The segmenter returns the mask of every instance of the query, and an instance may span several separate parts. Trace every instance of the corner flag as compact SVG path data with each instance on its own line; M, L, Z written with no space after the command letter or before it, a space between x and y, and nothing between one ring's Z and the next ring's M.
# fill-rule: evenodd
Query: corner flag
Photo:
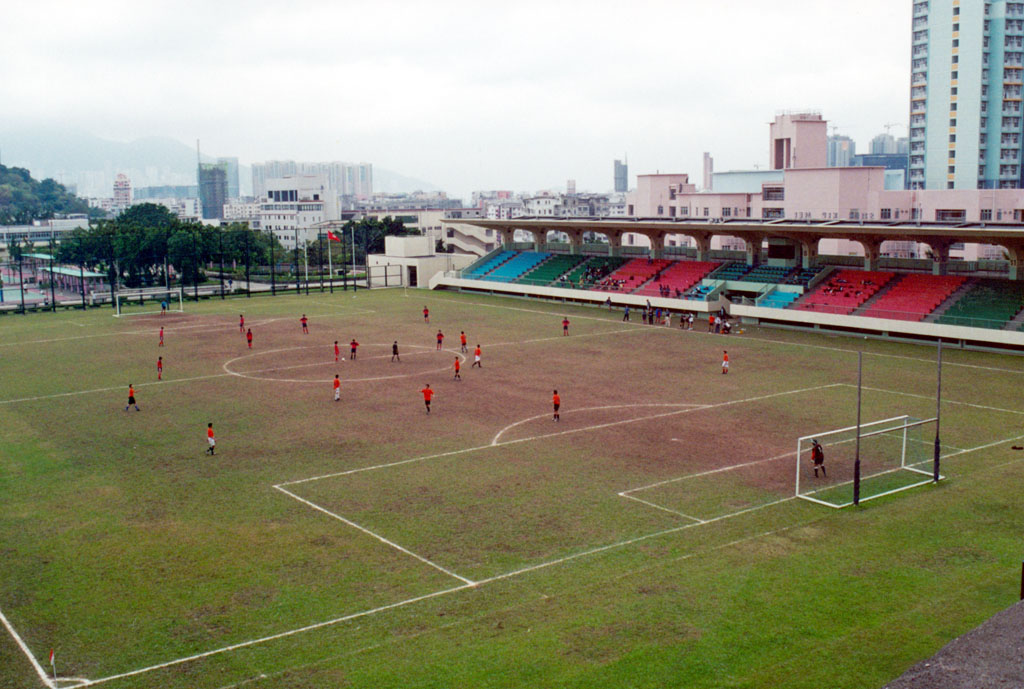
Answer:
M327 234L328 239L333 241L340 242L341 242L341 239L331 231L328 231Z

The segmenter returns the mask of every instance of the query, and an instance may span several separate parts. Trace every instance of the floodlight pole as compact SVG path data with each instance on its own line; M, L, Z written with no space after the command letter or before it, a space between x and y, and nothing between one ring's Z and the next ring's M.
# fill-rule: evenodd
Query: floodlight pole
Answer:
M853 492L853 503L855 506L859 505L860 497L861 464L860 453L861 421L862 385L862 363L863 353L859 350L858 358L857 409L856 434Z
M937 354L937 386L936 409L936 430L934 444L933 469L933 481L937 483L940 479L940 427L941 405L941 392L942 388L941 383L942 359L942 341L940 337L938 341Z

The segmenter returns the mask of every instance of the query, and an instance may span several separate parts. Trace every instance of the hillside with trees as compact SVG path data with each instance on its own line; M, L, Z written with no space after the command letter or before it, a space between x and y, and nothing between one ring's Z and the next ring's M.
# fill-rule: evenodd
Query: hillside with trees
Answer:
M29 171L23 168L0 166L0 225L29 224L35 220L44 220L52 218L56 215L74 213L88 213L89 209L86 201L68 193L64 186L51 179L39 181L32 178Z

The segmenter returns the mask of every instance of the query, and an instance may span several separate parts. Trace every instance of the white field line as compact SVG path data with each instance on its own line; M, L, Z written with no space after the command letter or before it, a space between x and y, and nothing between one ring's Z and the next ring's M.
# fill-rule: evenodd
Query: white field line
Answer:
M51 399L120 390L125 390L125 384L113 387L97 388L78 391L4 400L0 400L0 405ZM140 383L134 384L136 388L152 386L164 386L174 383L191 382L221 377L226 377L231 374L223 373L198 376Z
M764 459L760 459L704 471L673 478L642 486L626 490L620 493L623 497L627 497L633 493L647 490L673 483L682 481L716 474L782 459L794 456L797 452L792 451Z
M695 407L706 408L707 405L692 403L655 403L647 404L642 403L638 404L634 404L612 405L580 408L566 411L566 415L580 412L643 407ZM499 440L504 433L516 427L526 423L551 416L550 412L527 418L509 425L499 431L494 437L491 442L492 447L500 444Z
M781 346L790 346L854 354L859 350L777 340L769 338L743 335L735 337L739 341L761 342ZM524 312L550 316L558 316L559 312L508 306L504 305L469 302L461 302L457 300L437 297L424 297L424 299L449 303ZM1024 374L1024 369L1009 369L944 361L942 366L950 366L1004 373ZM677 328L667 328L663 326L651 326L636 322L635 327L646 331L669 332L683 332L706 336L721 336L720 334L697 331L682 330ZM934 360L924 358L864 351L864 355L935 364ZM611 319L593 316L574 315L578 319L607 321Z
M623 547L654 538L713 523L745 514L772 506L795 500L796 496L791 496L709 519L662 530L614 543L600 546L567 556L529 566L480 580L476 582L478 586L509 578L595 554Z
M825 385L776 393L696 407L687 409L595 425L558 432L516 439L451 451L380 464L283 482L277 485L285 486L293 485L393 467L474 452L494 447L524 443L546 438L582 432L692 412L718 408L733 405L830 388L841 384L829 384Z
M29 660L34 669L41 680L47 687L54 689L55 686L52 680L48 677L46 672L9 621L4 614L0 610L0 620L14 640L22 652Z
M106 333L65 337L26 341L0 343L0 347L12 347L24 345L43 344L96 338L143 335L154 336L159 329L159 321L150 327L143 329L122 330ZM226 329L230 329L230 324L213 324L206 322L197 324L165 327L165 335L183 331L205 328L212 332L221 332ZM298 320L291 316L283 317L265 318L248 322L245 327L263 325L274 322L286 320ZM340 314L314 314L309 318L331 318ZM190 314L196 316L205 316L224 317L228 314ZM377 313L371 310L361 310L348 313Z
M457 574L428 559L413 552L374 532L358 524L322 507L291 492L279 485L275 485L274 488L283 493L304 504L352 527L376 539L381 542L422 562L437 570L470 586L475 585L473 581Z
M532 339L516 342L505 342L488 344L488 348L511 346L557 340L563 340L571 338L577 338L600 336L614 334L631 334L643 331L642 330L630 329L615 329L613 330L608 330L592 333L585 333L577 335L563 336L554 336Z
M961 402L944 398L940 401L944 404L950 404L971 407L991 411L1020 415L1024 415L1024 411L1007 409L973 403ZM935 396L922 395L893 390L863 386L862 390L885 393L935 401ZM848 387L856 388L856 385L846 383L842 384Z
M649 501L644 500L628 494L627 492L619 492L619 496L665 512L671 513L702 524L704 520L657 504Z
M797 499L796 495L726 515L722 515L703 522L684 525L589 550L477 581L472 586L468 584L438 591L379 607L343 616L295 629L235 644L135 670L85 682L79 686L92 686L123 678L131 677L279 639L288 637L406 606L421 601L439 597L559 564L663 535L679 532L689 528L717 522L757 510ZM701 551L688 553L675 560L680 561L768 536L812 523L815 519L748 536ZM985 449L992 446L1024 438L1020 436L965 450L964 453ZM996 469L1024 462L1023 458L989 468ZM52 687L42 672L41 677L48 686ZM443 454L445 455L460 454L463 450ZM13 635L13 630L4 618L5 623ZM37 668L38 663L28 654ZM474 449L484 449L490 446L482 446Z
M350 614L276 634L242 642L135 670L88 681L78 686L93 686L120 679L131 677L244 648L339 624L348 621L409 605L415 603L471 588L467 583L456 587L437 591L383 606Z
M244 355L230 360L221 365L225 375L229 375L250 380L306 384L322 384L333 379L294 379L252 375L252 373L266 372L325 365L338 362L326 362L311 364L305 364L286 367L275 367L244 372L230 370L229 365L241 360L264 354L270 354L288 351L323 347L323 345L311 345L309 346L291 347ZM345 378L346 383L368 382L399 379L446 371L451 368L450 364L446 364L440 368L423 371L413 371L408 373L384 376L357 378ZM467 360L466 355L451 349L443 349L439 351L455 355L463 364ZM404 345L411 348L430 349L425 346L417 345ZM386 358L391 355L364 357L364 359ZM378 344L364 346L388 346ZM432 352L437 353L435 348Z

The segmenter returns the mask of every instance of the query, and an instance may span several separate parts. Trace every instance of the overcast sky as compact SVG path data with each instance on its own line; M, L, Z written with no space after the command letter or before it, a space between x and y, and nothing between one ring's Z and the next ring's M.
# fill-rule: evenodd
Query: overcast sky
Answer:
M631 175L655 172L687 172L700 184L702 151L712 152L717 170L766 166L768 121L780 110L816 109L862 147L889 122L896 137L907 134L911 0L776 0L704 0L588 2L335 1L63 2L5 2L0 29L0 117L11 123L72 126L106 138L126 141L145 136L171 136L190 145L201 138L205 154L238 156L244 164L278 158L363 161L429 181L458 195L474 189L532 190L562 187L572 177L580 190L605 191L612 187L612 160L628 154Z

